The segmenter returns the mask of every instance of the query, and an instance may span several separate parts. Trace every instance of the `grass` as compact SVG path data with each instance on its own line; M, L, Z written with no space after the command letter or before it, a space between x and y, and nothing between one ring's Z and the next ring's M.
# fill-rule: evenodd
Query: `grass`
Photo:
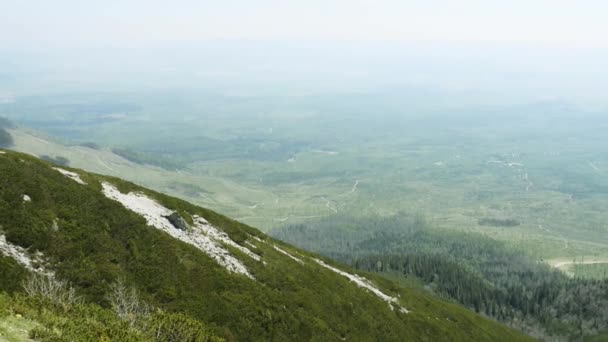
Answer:
M20 315L7 315L0 318L0 341L13 342L32 341L29 337L29 332L34 329L40 326L37 322L24 318Z
M124 321L112 310L102 308L94 304L71 304L67 306L58 305L48 298L18 294L9 295L0 292L0 341L15 342L29 341L52 342L85 341L118 341L131 342L156 341L163 342L176 341L221 342L226 341L210 333L208 329L202 324L185 315L157 312L130 324Z
M450 114L431 112L412 113L390 112L392 107L363 98L341 97L304 97L284 102L274 99L263 99L197 97L186 94L169 94L161 100L141 94L94 96L96 102L137 103L139 109L114 122L90 122L61 126L60 119L52 125L36 126L75 141L93 140L100 145L125 147L151 155L178 160L181 166L174 171L129 162L111 153L109 149L89 149L39 140L20 131L14 133L17 150L40 155L66 156L76 167L124 178L210 208L266 231L276 227L340 213L365 216L372 214L389 215L403 211L424 216L435 227L479 232L527 249L540 259L571 258L583 256L608 257L608 212L602 209L608 205L608 164L603 137L604 120L596 117L579 119L576 113L543 113L543 107L501 109L495 114L478 114L478 110L453 110ZM24 101L28 123L36 124L36 105L62 100L50 98ZM181 122L166 118L166 111L183 113ZM520 223L516 225L484 225L484 220ZM520 114L527 110L538 112L536 116ZM372 111L378 116L374 121L366 119ZM387 112L376 113L376 108L385 108Z
M204 163L193 163L186 170L170 171L125 161L107 151L89 150L83 147L67 147L53 143L44 143L22 132L15 134L18 150L39 154L52 150L54 154L67 156L73 165L94 171L129 178L154 189L172 194L223 213L266 230L289 223L294 223L338 213L390 215L402 211L424 215L436 227L480 232L522 246L545 259L590 255L601 257L608 255L608 245L603 235L605 213L598 208L605 200L602 194L571 201L568 195L554 190L538 189L526 192L518 171L509 168L483 165L483 155L461 156L452 165L446 162L444 166L434 165L432 156L391 157L392 166L387 166L384 174L377 172L373 160L367 165L356 163L358 151L343 151L338 155L328 155L311 152L302 152L296 156L296 162L283 162L212 161ZM517 220L521 225L509 227L480 225L478 221L489 217L500 220ZM296 177L272 184L266 178L277 180L277 172ZM479 169L477 175L470 175L462 170ZM502 184L505 177L512 179L512 183ZM326 175L315 175L321 169ZM454 181L456 172L460 181ZM253 179L257 174L261 179Z
M141 333L130 331L108 310L106 296L112 283L120 277L140 291L143 300L171 314L178 312L186 316L171 318L188 326L205 323L211 333L230 341L277 340L333 340L343 337L362 340L400 341L404 339L439 340L448 336L454 341L483 340L529 340L522 334L456 305L444 302L415 287L404 287L375 275L363 273L386 294L400 298L400 304L413 312L405 314L390 309L387 303L341 276L316 264L310 258L319 257L267 237L255 229L204 208L115 178L91 174L77 170L87 185L79 184L52 169L50 163L21 154L10 152L0 156L0 173L5 176L0 182L0 208L5 214L0 217L0 222L8 241L43 253L57 276L71 283L87 303L83 306L75 306L74 310L48 316L36 316L37 309L42 305L34 303L21 312L23 316L77 335L121 336L124 332L137 341ZM256 280L228 272L203 252L147 225L145 219L102 195L100 181L110 181L122 191L143 192L168 208L184 213L200 215L225 232L237 243L244 243L252 234L268 241L249 240L266 263L257 262L231 250L248 268ZM299 253L306 261L302 266L271 247L273 243L293 254ZM15 277L1 290L18 291L15 286L23 280ZM0 272L4 274L13 269L14 264L2 262ZM31 196L32 201L24 204L22 198L24 192ZM56 219L59 229L51 229ZM345 268L328 260L335 267Z
M608 278L608 262L604 264L586 264L588 265L578 264L574 265L569 269L575 277L587 278L594 279L601 279Z

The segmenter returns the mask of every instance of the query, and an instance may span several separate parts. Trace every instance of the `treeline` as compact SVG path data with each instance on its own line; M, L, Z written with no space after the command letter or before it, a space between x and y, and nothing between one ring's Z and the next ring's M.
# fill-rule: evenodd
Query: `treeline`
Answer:
M113 148L112 151L113 153L122 157L134 163L142 165L148 165L157 166L164 169L169 170L181 169L183 165L172 158L166 157L159 153L157 154L153 153L136 151L126 148Z
M11 147L14 143L13 139L11 135L6 129L9 128L14 128L14 124L10 121L4 117L0 117L0 148L4 148Z
M43 160L48 161L55 164L63 166L69 166L70 162L68 158L61 156L55 156L55 157L47 155L41 155L39 158Z
M0 128L0 148L4 148L11 147L14 143L13 139L11 135L8 131L3 128Z
M4 117L0 117L0 128L14 128L15 126L15 124L8 119Z
M306 225L292 225L273 231L274 236L285 241L339 260L361 270L417 277L425 284L425 288L444 298L453 300L474 310L538 337L550 340L575 340L587 335L594 335L608 328L608 280L596 280L571 278L541 262L534 261L523 252L510 247L501 242L476 234L431 229L423 218L399 215L387 218L365 218L334 217Z

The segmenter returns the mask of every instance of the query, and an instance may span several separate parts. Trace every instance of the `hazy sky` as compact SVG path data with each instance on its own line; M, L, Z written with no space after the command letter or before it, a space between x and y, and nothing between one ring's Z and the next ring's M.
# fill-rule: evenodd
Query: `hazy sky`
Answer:
M294 92L390 89L402 85L466 91L491 91L502 99L507 95L537 99L554 98L583 99L578 102L598 101L608 106L605 94L608 80L608 0L246 0L0 0L0 91L15 93L32 89L83 89L84 85L110 90L128 83L135 89L143 87L193 87L197 86L241 88L248 92L259 89L283 90L293 86ZM13 75L2 84L2 73ZM36 71L36 77L23 77Z
M567 46L608 47L608 1L604 0L332 0L221 0L214 1L194 0L159 1L155 0L102 0L97 1L69 0L0 0L0 41L3 46L38 44L92 43L125 45L153 43L167 41L223 39L272 40L371 40L499 42L515 42Z

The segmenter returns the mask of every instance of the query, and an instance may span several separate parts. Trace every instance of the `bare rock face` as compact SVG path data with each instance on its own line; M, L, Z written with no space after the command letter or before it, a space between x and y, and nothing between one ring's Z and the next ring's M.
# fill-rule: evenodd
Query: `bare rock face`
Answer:
M174 212L167 216L164 216L174 227L183 231L187 231L189 228L189 226L185 219L177 212Z

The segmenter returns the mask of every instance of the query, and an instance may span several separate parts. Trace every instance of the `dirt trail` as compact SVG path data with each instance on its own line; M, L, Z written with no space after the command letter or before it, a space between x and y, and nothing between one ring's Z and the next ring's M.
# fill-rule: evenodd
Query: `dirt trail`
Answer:
M335 213L338 213L338 211L335 207L331 205L331 201L329 200L325 197L321 197L325 202L326 200L326 206L327 208Z
M528 172L526 172L524 176L524 179L527 183L526 188L526 192L530 192L529 191L533 186L534 185L532 181L529 178Z
M589 166L593 168L596 172L601 172L601 168L600 170L594 163L591 162L588 162Z
M360 180L356 180L351 190L343 193L337 196L344 196L352 194L356 192L358 187L360 183Z
M355 184L354 184L352 189L351 189L350 193L354 193L356 191L360 181L358 180L356 180Z
M599 259L583 261L559 259L554 259L552 260L548 260L546 261L550 266L559 270L568 276L573 277L575 274L571 266L578 265L583 265L604 264L608 264L608 259Z
M116 171L113 168L108 165L97 155L96 154L96 158L99 163L99 164L108 169L111 171Z
M566 268L571 265L582 265L603 264L608 264L608 260L601 260L579 261L559 261L555 260L553 261L549 261L550 265L555 268L562 269Z

